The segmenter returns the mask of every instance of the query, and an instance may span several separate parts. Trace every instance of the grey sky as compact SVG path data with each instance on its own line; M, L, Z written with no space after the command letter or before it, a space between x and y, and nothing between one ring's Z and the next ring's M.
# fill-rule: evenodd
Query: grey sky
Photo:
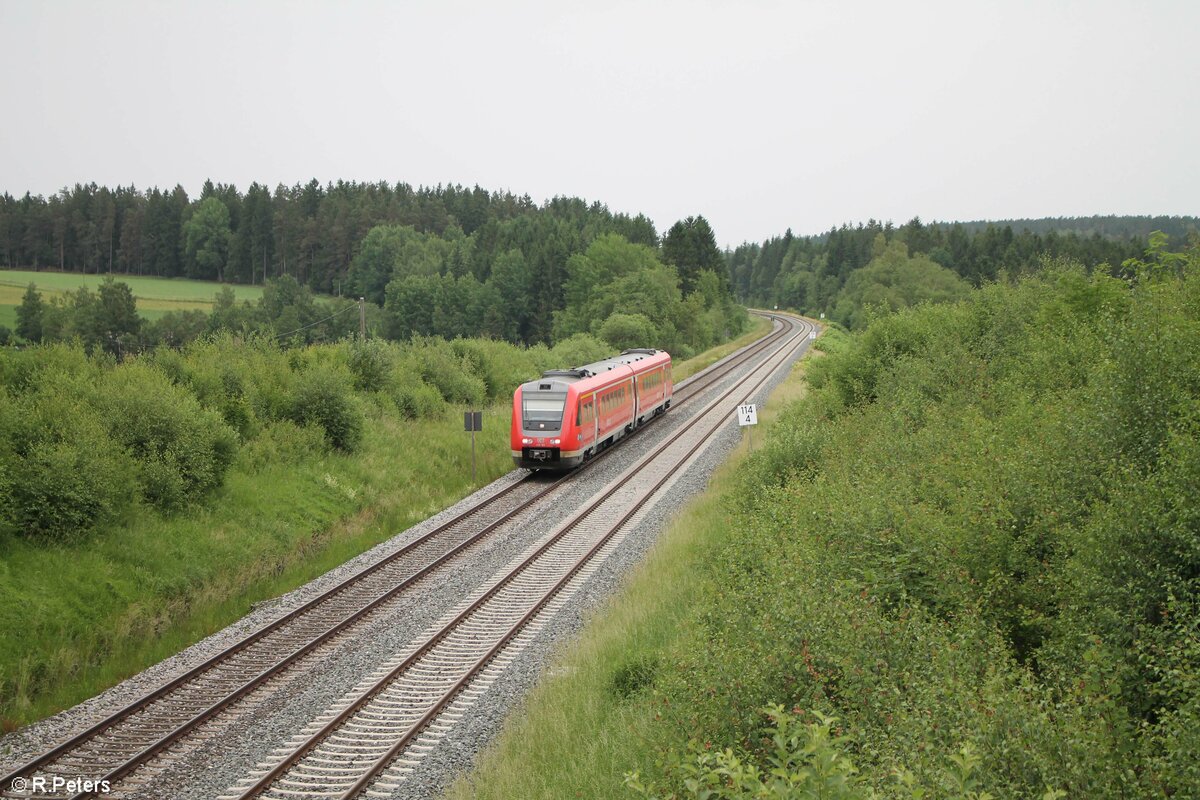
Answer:
M279 2L0 2L0 114L0 192L48 194L75 182L168 187L178 182L194 195L206 177L239 186L345 179L430 184L453 182L545 198L564 194L605 202L613 211L648 214L662 230L685 215L705 214L724 245L783 233L815 233L845 221L990 218L1105 213L1200 214L1200 2L866 3L764 2Z

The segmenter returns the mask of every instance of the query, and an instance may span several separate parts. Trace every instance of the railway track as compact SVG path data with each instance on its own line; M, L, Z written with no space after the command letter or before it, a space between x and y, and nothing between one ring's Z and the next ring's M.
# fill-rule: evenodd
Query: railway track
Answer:
M413 771L422 758L469 709L474 700L513 659L518 651L591 573L652 498L675 476L727 421L737 402L752 395L804 341L796 332L774 354L711 402L685 425L604 488L509 571L484 588L403 655L382 666L378 674L358 688L338 708L317 719L282 751L278 761L243 782L221 800L306 797L351 798L364 794L384 797Z
M88 790L38 791L32 779L39 776L51 787L56 776L67 780L83 775L109 786L117 785L204 725L306 661L317 657L370 615L388 605L497 530L501 525L535 508L538 502L574 479L578 472L551 483L526 478L515 482L245 638L154 691L111 714L42 755L0 778L0 798L62 797L81 798L95 795ZM796 324L782 317L772 333L680 384L674 397L676 406L699 394L789 334Z

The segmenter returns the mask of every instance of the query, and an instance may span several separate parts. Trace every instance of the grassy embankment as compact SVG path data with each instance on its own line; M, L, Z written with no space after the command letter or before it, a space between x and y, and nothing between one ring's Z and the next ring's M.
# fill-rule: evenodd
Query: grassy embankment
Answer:
M135 503L120 518L56 543L0 531L0 721L9 729L76 703L238 619L254 602L283 593L446 507L471 492L469 436L463 432L459 395L486 392L484 431L477 436L478 486L511 470L507 439L509 406L503 398L516 382L544 368L583 361L608 352L605 345L575 343L566 350L522 349L490 342L448 353L445 344L379 345L396 363L382 368L378 391L355 391L348 405L362 415L362 435L352 452L319 444L322 438L272 417L271 405L287 407L303 375L325 370L351 389L344 344L282 353L272 346L252 357L244 351L199 344L177 357L168 351L141 359L156 375L163 372L243 428L242 445L221 486L201 500L166 514L146 501ZM462 369L460 377L436 388L422 383L420 369ZM730 351L765 333L765 321L744 337L719 349ZM101 365L84 383L105 385L114 367ZM699 367L684 361L676 375L689 375ZM10 358L41 359L37 349ZM76 493L98 489L85 482L71 488ZM79 363L87 361L81 353L59 349Z
M450 791L451 798L669 797L906 798L1179 797L1200 795L1200 383L1200 253L1181 260L1155 252L1134 285L1070 269L978 291L961 304L912 310L879 319L859 336L831 335L826 356L809 364L810 393L754 438L766 444L714 481L714 489L673 525L625 589L556 663L473 775ZM773 704L784 735L776 739L764 709Z
M211 311L215 294L226 285L232 288L238 301L256 301L262 294L262 287L168 278L143 277L114 273L115 279L129 285L136 299L138 312L147 319L156 319L169 311L200 310ZM14 330L16 326L16 311L29 284L34 283L45 301L82 287L95 291L108 275L90 275L44 271L14 270L0 270L0 324Z
M3 716L7 727L37 719L69 706L174 653L244 615L252 603L284 593L455 502L470 492L470 449L457 408L430 420L400 420L389 414L369 414L362 448L352 455L336 452L256 469L235 464L224 485L203 506L168 520L143 508L119 531L104 531L82 543L48 547L12 538L0 544L0 636L6 643L0 661L0 677L6 688ZM486 408L483 432L476 435L479 486L509 471L506 408Z

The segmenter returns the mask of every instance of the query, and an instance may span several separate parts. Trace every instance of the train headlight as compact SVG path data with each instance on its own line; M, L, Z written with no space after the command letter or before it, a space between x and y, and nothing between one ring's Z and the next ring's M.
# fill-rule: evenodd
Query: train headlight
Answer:
M525 445L531 445L533 442L533 440L529 438L523 438L522 440L522 444Z
M560 439L556 438L555 439L551 439L550 442L553 445L559 445L560 443Z

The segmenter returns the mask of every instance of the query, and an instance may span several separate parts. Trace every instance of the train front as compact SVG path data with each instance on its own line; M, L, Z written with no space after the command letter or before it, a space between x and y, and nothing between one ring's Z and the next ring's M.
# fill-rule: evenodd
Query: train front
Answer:
M583 462L583 451L564 450L563 443L575 441L567 437L572 420L566 412L569 407L570 382L547 376L520 385L514 393L511 433L511 451L516 466L536 470L569 470Z

